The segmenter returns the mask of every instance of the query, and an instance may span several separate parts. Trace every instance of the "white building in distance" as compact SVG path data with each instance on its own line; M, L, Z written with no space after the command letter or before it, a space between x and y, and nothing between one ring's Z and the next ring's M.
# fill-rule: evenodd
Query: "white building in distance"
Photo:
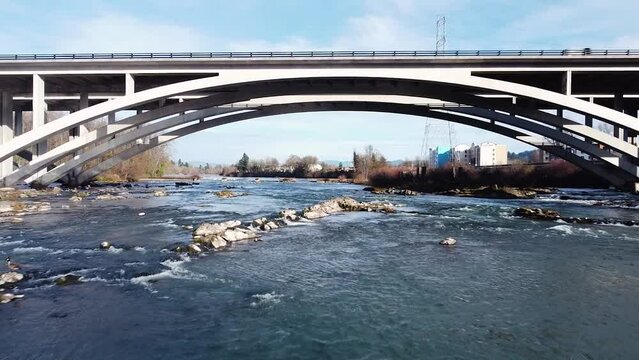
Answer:
M508 150L506 145L502 144L487 143L483 143L479 145L475 145L471 147L471 164L481 167L482 166L488 166L507 165Z

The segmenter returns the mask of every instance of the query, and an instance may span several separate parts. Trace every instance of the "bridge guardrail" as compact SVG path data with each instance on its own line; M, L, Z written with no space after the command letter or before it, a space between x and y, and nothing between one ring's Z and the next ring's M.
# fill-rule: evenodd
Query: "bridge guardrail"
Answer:
M436 51L432 50L396 51L304 51L248 52L190 52L130 53L79 53L45 54L0 54L0 61L21 60L86 60L149 59L222 59L227 58L231 59L238 58L307 58L320 57L343 58L372 57L499 57L511 57L516 56L523 57L556 56L639 56L639 50L608 50L584 48L585 49L541 50L456 50Z

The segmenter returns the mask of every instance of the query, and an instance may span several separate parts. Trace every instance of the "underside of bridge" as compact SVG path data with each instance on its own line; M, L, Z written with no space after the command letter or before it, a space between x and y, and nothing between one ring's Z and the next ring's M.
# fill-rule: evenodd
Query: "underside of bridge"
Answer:
M323 111L366 111L392 113L451 121L497 133L545 150L601 177L617 187L637 191L639 184L639 150L637 146L639 97L639 55L597 56L586 54L576 59L566 56L522 58L484 57L480 59L396 57L392 56L346 59L328 56L314 59L292 57L236 61L227 59L137 60L0 61L0 118L2 126L0 140L0 178L5 186L13 186L22 182L48 184L57 181L79 184L88 182L101 172L150 148L198 131L238 121L283 114Z

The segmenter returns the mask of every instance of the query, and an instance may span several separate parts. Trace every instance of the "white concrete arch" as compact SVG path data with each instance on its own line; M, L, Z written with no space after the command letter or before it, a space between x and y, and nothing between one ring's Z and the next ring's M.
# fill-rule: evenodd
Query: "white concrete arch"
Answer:
M3 178L5 185L12 185L18 179L27 177L79 148L95 143L100 139L120 131L132 128L168 115L178 113L187 109L198 109L210 105L222 105L257 97L302 94L374 94L434 97L475 106L506 111L516 114L523 114L527 118L582 136L628 156L616 162L634 176L638 175L636 166L638 154L636 146L573 121L540 111L530 110L514 105L496 104L483 97L460 91L479 88L460 87L459 83L464 83L462 78L469 77L481 83L486 79L476 78L458 70L449 72L450 78L445 81L439 78L441 74L432 75L432 71L425 73L421 69L419 76L409 76L400 69L376 70L374 75L352 77L352 71L339 77L328 78L317 76L302 78L281 78L252 82L233 83L227 81L228 86L204 87L208 89L227 90L235 90L231 93L215 95L202 99L191 100L189 105L173 105L135 116L116 123L105 130L99 130L72 144L66 144L49 152L35 160L25 168L19 169L8 177ZM143 92L91 107L45 125L35 131L49 127L45 133L54 133L69 126L69 118L74 116L75 121L84 122L104 114L105 108L110 109L153 101L174 91L182 92L210 85L214 80L219 82L218 76L165 86L161 88L183 85L171 90L155 91L159 89L148 90L146 96L138 96ZM603 155L582 149L592 147L589 141L573 142L573 147L606 160L615 156ZM22 144L32 141L22 138L34 132L29 132L0 147L0 153L13 146L14 150L22 146L14 144L21 139ZM390 72L395 72L396 78L379 77L380 73ZM518 118L517 122L531 122L530 120ZM559 97L571 98L560 94L549 92ZM497 81L504 86L512 83ZM78 116L81 112L85 112L85 116ZM448 73L439 69L438 73ZM37 143L43 139L32 140ZM64 118L67 124L61 122ZM482 89L486 91L495 89Z
M117 164L150 148L182 136L213 127L238 121L282 114L322 111L370 111L396 113L434 118L456 122L495 132L547 150L580 166L596 173L619 187L633 178L618 171L603 170L604 165L588 161L573 154L557 145L545 143L543 139L535 137L514 129L496 124L490 121L481 120L458 113L431 109L417 105L376 102L326 102L314 103L304 103L273 105L242 113L233 113L216 117L207 121L193 123L176 130L171 130L157 134L148 144L137 144L132 148L126 150L105 161L93 168L82 172L77 179L79 183L86 182L101 172ZM63 172L68 172L80 163L67 165L57 176L42 177L43 183L51 182ZM551 132L557 130L547 129Z

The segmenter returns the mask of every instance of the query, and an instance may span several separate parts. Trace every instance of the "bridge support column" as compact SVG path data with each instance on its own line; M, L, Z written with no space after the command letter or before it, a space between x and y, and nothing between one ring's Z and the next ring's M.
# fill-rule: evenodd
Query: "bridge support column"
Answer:
M23 132L24 127L23 126L23 112L20 108L15 110L14 125L14 132L15 136L21 135Z
M13 98L11 93L7 92L2 92L0 96L1 105L0 120L1 125L0 144L5 144L12 140L14 136L15 128L13 116ZM1 162L0 167L0 177L3 177L9 174L13 171L13 158L11 157Z
M134 78L131 73L126 73L125 76L125 95L130 95L134 93L135 91L135 82Z
M46 123L46 117L47 105L45 99L45 82L42 76L34 73L33 78L32 112L32 131L42 126ZM39 156L45 154L48 150L48 144L46 139L34 146L33 157L34 161ZM35 173L27 182L40 176L46 174L46 168Z
M562 83L562 91L565 95L569 95L569 97L572 93L572 72L573 71L569 70L563 74Z

